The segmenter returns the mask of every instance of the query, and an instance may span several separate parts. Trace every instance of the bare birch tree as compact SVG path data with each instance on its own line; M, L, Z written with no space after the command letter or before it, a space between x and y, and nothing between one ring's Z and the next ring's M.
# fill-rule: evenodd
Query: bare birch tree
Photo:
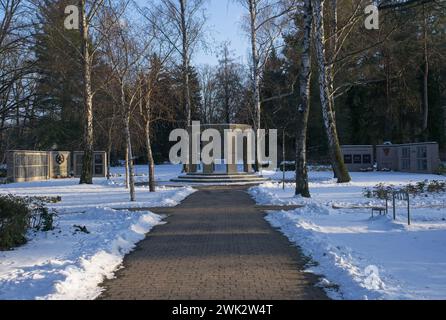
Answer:
M327 61L325 44L327 43L325 36L325 17L324 12L325 0L313 0L313 13L315 24L315 43L317 60L319 75L319 82L320 96L323 118L327 136L330 156L335 176L339 183L344 183L352 181L344 162L339 141L337 130L334 105L333 84L333 70L332 65Z
M151 7L141 8L140 11L143 15L152 25L157 33L174 48L174 50L181 60L182 82L182 92L185 116L185 127L191 125L192 121L192 105L191 100L190 77L189 75L191 59L198 44L203 38L203 30L206 20L203 7L205 0L160 0L160 3ZM190 170L190 166L185 164L184 169L188 173Z
M280 37L283 27L290 19L281 19L286 15L295 9L295 1L291 0L237 0L248 12L246 31L248 33L250 42L250 65L252 86L253 112L254 118L253 125L256 132L261 129L261 100L260 87L261 79L264 67L272 50L277 44L277 39ZM255 168L258 170L258 163Z
M29 116L31 100L34 94L34 89L36 81L33 75L33 68L31 47L31 43L30 39L33 34L33 25L30 18L31 17L30 2L23 0L0 0L0 155L5 148L11 147L5 136L4 131L12 127L15 135L20 134L20 127L22 127Z
M191 59L198 44L203 38L203 30L206 20L203 7L205 0L161 0L159 5L140 10L143 14L145 18L151 22L157 33L174 48L175 51L179 56L181 60L183 83L184 106L186 117L185 121L186 125L190 125L192 121L189 71L190 67Z
M170 56L171 50L164 51L163 49L159 49L158 54L152 54L149 58L148 66L144 67L148 70L141 76L139 108L140 114L143 120L143 127L145 140L146 154L148 161L148 178L150 192L156 192L155 183L155 163L152 150L152 141L151 137L152 133L152 127L153 123L163 118L163 112L166 110L154 110L152 106L152 101L154 92L157 88L158 82L159 82L165 67L166 62ZM162 45L157 47L159 48L163 46Z
M84 152L80 184L93 184L93 168L94 136L94 120L93 103L95 94L104 86L100 85L93 86L94 59L97 53L107 36L108 31L103 29L98 18L99 13L101 13L104 7L112 7L112 0L78 0L77 7L79 11L79 27L80 43L76 42L66 36L66 33L71 31L65 30L64 25L58 26L54 26L55 30L59 33L66 42L65 50L71 50L75 55L79 57L79 65L82 71L82 90L84 110L84 127L83 138ZM46 4L43 0L39 5L41 8L45 8ZM105 84L110 79L102 79ZM108 23L109 27L114 23Z
M113 72L115 80L118 84L119 90L116 100L123 113L124 132L126 143L126 166L128 169L128 185L130 192L130 201L136 201L134 173L134 156L131 135L131 120L134 110L139 106L138 102L138 98L140 98L141 86L138 76L145 58L152 39L142 38L131 26L128 19L125 14L129 2L124 1L119 3L114 7L107 8L101 18L103 28L108 31L106 39L102 47Z
M313 24L312 0L304 0L303 7L303 27L302 31L303 33L301 59L301 66L299 76L300 99L300 103L297 109L298 113L296 136L296 188L295 193L304 197L310 197L308 178L307 159L307 150L306 146L307 142L307 131L310 108L310 99L311 67L311 47Z

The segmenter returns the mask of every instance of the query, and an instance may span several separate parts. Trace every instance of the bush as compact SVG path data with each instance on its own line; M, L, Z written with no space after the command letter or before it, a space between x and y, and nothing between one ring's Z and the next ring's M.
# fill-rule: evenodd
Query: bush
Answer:
M435 181L437 180L430 181L426 180L415 184L408 184L404 186L401 190L405 191L411 195L414 196L424 195L428 193L435 193L446 192L446 181ZM391 185L387 186L381 183L381 184L376 185L373 189L365 188L363 192L364 197L369 198L386 199L390 199L393 191L397 191Z
M444 163L440 165L436 172L436 174L441 175L446 175L446 163L445 165Z
M363 190L363 195L367 198L375 198L383 200L389 199L392 197L393 187L392 185L386 186L386 185L382 183L377 185L372 189L373 190L367 188Z
M414 196L423 192L422 190L420 193L420 189L417 186L412 184L408 184L402 189L404 190L411 195L415 195Z
M53 201L57 201L57 198L28 198L29 206L32 211L30 223L30 227L38 231L48 232L54 229L53 223L56 212L53 210L49 210L46 206L47 202L56 203Z
M427 189L428 192L433 193L446 192L446 182L442 182L434 180L435 181L432 181L428 184Z
M11 195L0 196L0 250L6 250L26 243L26 232L27 232L31 215L31 211L28 206L27 200L23 198L15 197Z
M26 243L26 234L30 228L40 231L46 232L54 229L53 223L56 212L47 208L45 203L60 201L58 197L54 198L41 198L19 197L11 195L0 195L0 250L8 250L14 247L22 245Z

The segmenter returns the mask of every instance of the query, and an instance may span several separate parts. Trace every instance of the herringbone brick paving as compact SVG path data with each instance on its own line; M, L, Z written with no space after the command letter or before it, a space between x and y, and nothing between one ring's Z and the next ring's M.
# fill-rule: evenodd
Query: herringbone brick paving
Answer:
M297 248L291 245L287 239L264 220L264 213L256 207L254 202L243 187L228 187L224 188L205 188L188 197L181 205L172 209L156 209L157 213L168 213L167 224L157 227L137 246L136 250L125 258L122 269L116 273L116 279L106 281L103 285L105 290L100 299L127 300L157 300L162 299L185 300L199 299L222 300L273 300L327 299L323 290L315 286L318 280L316 276L303 271L306 260Z

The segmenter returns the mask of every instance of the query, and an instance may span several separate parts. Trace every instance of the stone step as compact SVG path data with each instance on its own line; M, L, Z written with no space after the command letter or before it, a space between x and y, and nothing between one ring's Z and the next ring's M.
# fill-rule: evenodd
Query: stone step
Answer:
M242 184L257 184L268 181L267 179L260 179L252 180L254 179L242 180L243 179L237 180L222 180L214 179L216 180L190 179L172 179L171 182L175 183L200 184L215 185L222 184L226 185L227 184L235 184L233 185Z
M202 176L194 175L184 175L179 177L176 179L181 179L212 180L216 180L214 179L223 180L237 180L241 179L245 180L252 179L252 180L259 179L266 179L262 176L252 175L200 175Z
M198 173L189 173L186 175L195 176L228 176L228 175L232 176L236 176L255 175L254 173L238 172L229 174L225 172L214 172L209 174L205 173L200 173L196 172Z
M269 180L261 176L253 174L245 174L232 174L228 175L218 174L212 174L208 175L204 174L187 174L171 180L172 182L183 183L206 184L234 184L241 183L245 184L248 183L259 183L264 182Z

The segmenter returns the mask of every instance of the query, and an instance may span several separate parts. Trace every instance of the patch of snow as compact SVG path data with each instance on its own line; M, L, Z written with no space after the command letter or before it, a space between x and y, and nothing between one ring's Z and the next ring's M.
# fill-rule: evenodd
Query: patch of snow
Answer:
M88 209L82 213L63 213L57 220L57 228L52 232L30 235L31 239L27 244L12 251L6 252L0 252L0 299L94 299L102 292L98 285L106 278L112 278L115 271L120 265L125 254L129 253L140 240L155 226L161 223L162 217L149 212L139 212L119 211L103 208ZM74 225L86 226L89 233L75 232Z
M120 266L124 256L134 248L154 226L161 224L163 217L145 210L152 207L170 207L178 204L195 190L189 187L178 188L158 187L156 193L150 193L147 187L136 187L137 202L129 202L129 192L124 186L124 178L119 173L120 168L114 168L112 180L94 179L94 185L79 185L79 179L55 180L4 185L0 186L0 193L24 196L61 196L62 202L47 205L57 210L58 215L55 219L55 230L46 233L38 232L30 232L28 236L29 240L27 244L12 251L0 252L0 299L95 299L101 292L100 283L107 278L112 278L114 273ZM177 175L178 166L160 166L159 172L166 178ZM90 233L76 232L75 226L85 226ZM132 212L123 210L142 207L144 211Z
M446 249L443 242L446 237L446 193L442 193L411 197L412 217L412 225L407 227L405 202L397 202L397 220L383 216L372 218L370 206L383 205L383 201L365 198L362 191L366 187L372 187L379 183L401 185L427 180L443 180L441 176L398 173L352 173L353 182L341 185L336 184L329 172L310 172L310 188L313 199L305 199L294 196L294 184L287 184L284 191L280 183L270 182L250 189L250 193L260 205L305 205L305 207L291 211L270 212L266 218L273 226L279 229L318 265L309 266L309 271L323 275L324 279L321 284L332 298L339 299L446 299ZM336 210L333 206L344 208Z

